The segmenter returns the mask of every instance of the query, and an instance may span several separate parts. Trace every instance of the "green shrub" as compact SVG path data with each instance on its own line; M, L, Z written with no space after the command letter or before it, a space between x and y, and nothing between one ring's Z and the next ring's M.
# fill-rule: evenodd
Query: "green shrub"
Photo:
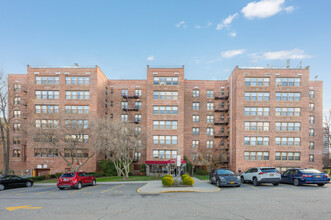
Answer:
M201 170L200 173L202 175L207 175L209 173L205 170Z
M56 173L54 174L55 178L59 178L62 174L63 173Z
M93 173L95 174L90 174L97 178L100 177L104 176L104 174L102 173Z
M140 167L140 173L146 173L146 165L145 164L141 164Z
M29 179L33 181L33 182L45 180L47 178L44 176L38 176L36 177L31 177L27 179Z
M104 159L99 161L99 165L101 169L102 172L105 173L110 174L112 176L117 176L117 172L114 164L113 161L108 159L109 160L107 160Z
M181 176L181 179L184 180L184 178L189 177L191 177L187 174L185 174Z
M200 175L201 172L199 167L197 167L194 169L194 173L198 175Z
M168 174L163 177L169 177L173 179L173 176L170 174Z
M163 186L172 186L173 184L173 179L169 177L164 177L163 176L162 181Z
M183 179L183 184L186 185L193 186L194 182L193 178L188 176Z

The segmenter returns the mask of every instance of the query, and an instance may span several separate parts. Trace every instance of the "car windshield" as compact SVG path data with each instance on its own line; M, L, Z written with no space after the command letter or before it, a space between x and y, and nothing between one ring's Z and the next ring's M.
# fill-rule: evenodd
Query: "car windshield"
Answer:
M279 172L277 169L273 168L261 168L261 171L266 173Z
M65 174L62 174L61 177L73 177L76 175L73 173L69 173Z
M303 170L299 170L303 173L307 173L320 174L321 172L317 170L313 169L307 169Z
M220 175L235 175L235 173L230 170L226 170L220 169L221 170L217 170L217 174Z

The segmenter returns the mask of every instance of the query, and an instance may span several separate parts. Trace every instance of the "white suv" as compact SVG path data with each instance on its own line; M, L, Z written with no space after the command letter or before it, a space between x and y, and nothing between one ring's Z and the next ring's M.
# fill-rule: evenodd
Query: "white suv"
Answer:
M256 186L257 186L261 183L271 183L275 186L278 186L280 182L281 178L281 174L280 173L276 168L270 167L254 167L256 168L251 168L242 174L241 175L241 181L242 183L251 182Z

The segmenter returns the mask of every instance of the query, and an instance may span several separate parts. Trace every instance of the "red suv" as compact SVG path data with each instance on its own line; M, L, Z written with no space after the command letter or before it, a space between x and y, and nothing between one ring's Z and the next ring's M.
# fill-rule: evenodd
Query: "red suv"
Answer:
M96 185L96 181L95 177L85 172L74 172L70 173L67 173L63 174L58 178L57 183L57 187L61 190L65 189L66 188L74 188L81 189L82 187L83 186L88 185L92 185L92 186Z

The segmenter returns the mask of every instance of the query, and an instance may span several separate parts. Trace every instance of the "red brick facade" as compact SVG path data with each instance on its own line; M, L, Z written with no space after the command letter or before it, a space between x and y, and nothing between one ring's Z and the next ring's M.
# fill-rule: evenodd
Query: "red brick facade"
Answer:
M161 161L168 161L177 155L186 156L191 160L196 147L203 148L219 146L229 156L220 166L242 171L253 166L273 166L283 169L290 167L307 167L322 168L322 151L323 147L322 114L323 104L322 81L309 81L309 67L302 69L242 68L236 67L227 81L209 80L184 80L184 67L168 68L151 68L147 65L147 80L108 80L98 67L84 68L78 66L58 68L32 67L28 66L27 75L9 75L9 93L10 99L16 96L21 97L21 104L11 105L10 109L21 110L21 118L12 120L12 123L21 123L21 130L12 132L11 137L21 136L20 144L11 144L10 170L23 171L30 174L33 170L46 168L52 173L64 171L67 167L60 157L36 157L34 148L47 147L45 143L35 143L33 138L29 136L25 124L37 118L47 118L47 114L36 114L36 105L58 105L61 112L69 105L89 105L89 114L82 115L82 119L92 120L105 115L114 119L133 121L146 133L146 151L141 153L141 159L133 164L133 173L139 173L139 164L148 163L148 173L163 172L165 167L154 165ZM66 91L89 91L89 100L66 100ZM59 91L59 98L54 100L36 99L36 91ZM66 77L89 77L89 85L66 85ZM35 84L38 77L59 77L58 85ZM104 156L99 155L94 157L82 168L87 171L96 171L97 161ZM14 157L11 152L15 149L20 150L20 157ZM21 91L14 92L14 83L21 85ZM268 108L269 114L260 111ZM314 136L309 135L313 128ZM251 115L247 115L248 107ZM293 109L300 112L294 114ZM313 148L309 142L314 142ZM86 143L87 148L92 144ZM198 129L199 133L192 133ZM263 127L259 127L262 121Z

